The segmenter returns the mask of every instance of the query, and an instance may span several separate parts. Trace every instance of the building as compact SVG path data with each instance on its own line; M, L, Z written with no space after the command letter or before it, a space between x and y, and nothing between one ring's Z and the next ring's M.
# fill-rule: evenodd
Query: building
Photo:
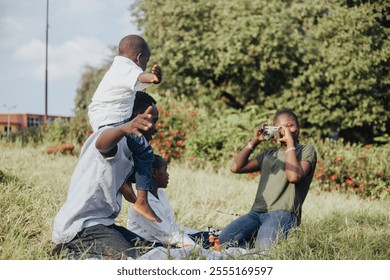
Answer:
M4 135L4 134L18 132L23 130L29 128L40 126L44 124L45 119L45 115L39 114L32 114L10 113L0 113L0 133ZM56 116L48 115L48 122L52 122L56 119L60 119L64 122L68 121L71 117L60 116Z

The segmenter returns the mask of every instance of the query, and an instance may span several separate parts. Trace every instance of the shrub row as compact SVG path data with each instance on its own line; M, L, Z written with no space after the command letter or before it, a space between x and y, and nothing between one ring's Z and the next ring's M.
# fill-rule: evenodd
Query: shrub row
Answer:
M250 138L255 126L263 122L269 121L274 112L258 112L255 108L243 112L233 111L229 114L222 115L217 113L211 116L203 112L195 112L188 106L183 106L170 102L170 105L164 104L159 106L160 118L158 125L158 132L152 142L155 152L164 156L168 161L173 160L187 161L194 167L212 166L216 169L226 166ZM316 147L318 159L314 180L322 191L330 192L335 191L343 193L353 193L368 199L381 199L390 195L390 177L388 171L390 167L388 160L390 149L389 144L379 146L344 143L343 138L336 141L329 139L321 139L317 137L313 139L307 137L301 142L309 142ZM247 179L258 179L259 173L248 174ZM269 143L265 145L274 145L274 143Z
M210 114L205 110L195 110L193 106L174 100L165 99L158 102L158 107L160 116L157 125L157 132L151 143L155 153L159 154L169 161L185 162L196 168L213 168L217 170L229 164L234 157L250 139L256 125L265 122L271 123L274 111L261 112L257 106L241 111L221 107ZM352 193L356 194L363 198L374 199L380 199L388 196L390 192L390 177L388 172L390 168L388 160L390 148L389 143L381 146L352 144L344 143L342 139L335 141L317 138L306 138L301 141L311 143L316 147L318 158L317 167L314 180L321 191L331 192ZM20 134L13 134L8 140L21 142L23 144L46 145L72 142L72 136L77 135L84 135L82 141L89 135L87 131L75 131L71 123L64 123L54 122L46 127L25 131ZM247 174L247 179L257 179L259 173ZM80 138L73 139L74 144L80 143ZM275 143L267 143L265 147L273 145ZM301 130L304 139L305 129Z

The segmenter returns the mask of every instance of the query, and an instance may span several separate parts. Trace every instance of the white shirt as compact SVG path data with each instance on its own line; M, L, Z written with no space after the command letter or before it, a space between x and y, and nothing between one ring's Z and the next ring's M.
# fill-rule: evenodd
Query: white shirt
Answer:
M116 56L111 66L104 76L94 94L91 103L88 108L88 116L93 130L95 131L102 125L116 123L122 121L131 117L133 108L136 91L141 91L145 89L146 85L138 82L138 77L144 71L140 67L131 60L123 56Z
M145 239L152 242L156 242L173 244L181 247L184 245L195 245L195 242L187 235L198 232L198 231L182 226L176 222L173 211L169 203L169 201L163 189L159 188L158 191L159 200L149 192L148 195L148 201L151 208L153 209L157 216L161 218L162 222L160 223L150 221L145 218L133 210L132 203L129 208L128 213L128 217L127 228Z
M78 163L72 176L68 193L67 200L61 208L55 218L52 239L54 243L66 243L72 240L78 232L87 227L99 224L108 226L113 224L121 209L122 203L122 195L119 190L122 186L127 177L133 170L133 163L130 150L128 149L125 138L122 138L118 144L118 152L112 157L103 157L95 147L95 143L98 137L106 128L102 129L92 134L87 140L83 146Z

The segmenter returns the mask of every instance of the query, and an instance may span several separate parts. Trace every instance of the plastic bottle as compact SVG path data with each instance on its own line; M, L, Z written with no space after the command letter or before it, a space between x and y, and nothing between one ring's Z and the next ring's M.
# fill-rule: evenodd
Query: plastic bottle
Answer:
M211 230L209 233L209 238L210 248L214 246L215 238L214 234L214 230Z
M215 251L221 251L220 242L219 235L215 235L214 240L214 245Z

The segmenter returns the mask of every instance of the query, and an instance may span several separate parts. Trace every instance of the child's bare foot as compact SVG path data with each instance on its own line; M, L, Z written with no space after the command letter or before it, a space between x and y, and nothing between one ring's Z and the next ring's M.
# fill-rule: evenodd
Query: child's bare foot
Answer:
M147 219L151 221L160 223L162 222L161 220L150 207L148 203L143 202L138 199L135 203L133 207L134 211L145 217Z

